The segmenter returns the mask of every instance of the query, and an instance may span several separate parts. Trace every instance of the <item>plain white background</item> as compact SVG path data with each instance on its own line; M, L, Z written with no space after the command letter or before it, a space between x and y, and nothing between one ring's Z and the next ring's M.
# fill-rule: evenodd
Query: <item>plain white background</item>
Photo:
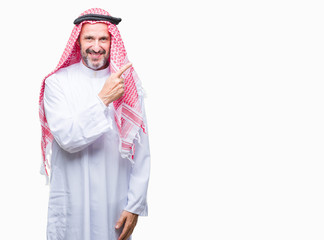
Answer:
M172 0L158 1L141 0L105 1L37 1L8 1L1 8L1 71L0 104L1 114L0 135L1 160L0 177L0 214L1 224L0 239L46 239L46 227L48 188L39 172L41 158L40 145L40 126L38 116L38 97L42 79L53 70L58 62L73 27L72 21L83 11L92 7L101 7L123 20L119 26L129 57L141 79L148 96L145 101L149 128L152 160L151 178L149 192L149 217L140 219L133 235L135 240L198 239L236 240L245 239L252 240L323 239L324 209L324 161L323 67L324 62L323 1L290 1L286 0L258 1L247 0L209 1Z

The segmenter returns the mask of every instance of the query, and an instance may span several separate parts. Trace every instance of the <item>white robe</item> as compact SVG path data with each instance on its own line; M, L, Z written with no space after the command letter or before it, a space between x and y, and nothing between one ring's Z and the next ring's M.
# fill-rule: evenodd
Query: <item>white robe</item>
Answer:
M52 147L50 189L48 211L47 240L117 240L122 230L115 230L115 225L123 210L145 216L147 215L147 203L146 199L150 168L150 154L147 134L140 131L140 143L135 140L135 147L134 166L129 160L120 157L119 146L119 138L113 114L113 107L111 103L107 108L97 95L110 74L107 69L96 71L89 69L80 62L58 71L46 80L44 99L45 112L49 126L54 137Z

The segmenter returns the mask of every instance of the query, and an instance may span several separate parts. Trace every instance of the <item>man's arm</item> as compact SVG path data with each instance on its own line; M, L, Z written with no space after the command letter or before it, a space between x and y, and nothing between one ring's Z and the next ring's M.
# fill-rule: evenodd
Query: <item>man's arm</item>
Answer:
M54 74L46 80L44 96L44 105L46 117L51 131L57 143L65 150L71 153L77 152L88 146L104 133L112 129L112 120L106 117L105 111L107 111L107 107L103 104L97 95L94 95L89 101L87 105L82 108L79 112L75 113L71 112L67 102L65 94L58 80Z
M147 216L148 212L147 211L147 191L149 182L150 170L150 154L148 134L146 134L141 131L140 136L140 144L135 140L135 150L134 163L131 174L129 184L128 197L128 201L127 205L124 210L137 214L141 216Z
M68 105L66 101L66 97L55 74L49 77L46 81L44 96L44 105L46 117L52 134L59 145L65 150L72 153L82 150L88 146L104 133L112 129L112 119L106 117L107 106L112 102L121 97L124 93L124 81L121 76L132 64L128 63L117 72L111 75L106 81L102 89L98 95L95 95L89 100L88 105L84 106L78 113L71 113Z
M136 225L138 216L147 216L147 191L149 182L150 170L150 156L149 141L148 134L140 131L140 144L135 140L135 150L134 163L131 174L130 178L128 194L128 202L120 218L116 224L116 228L119 229L123 224L124 227L119 239L117 240L126 240L132 233ZM144 122L147 127L146 120L145 111L143 107L144 118Z

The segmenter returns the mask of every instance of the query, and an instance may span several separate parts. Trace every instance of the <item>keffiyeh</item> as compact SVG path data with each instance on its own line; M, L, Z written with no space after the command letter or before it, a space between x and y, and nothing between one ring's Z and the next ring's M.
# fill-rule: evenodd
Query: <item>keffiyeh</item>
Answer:
M84 20L73 28L72 32L64 51L58 64L54 71L49 74L43 79L40 93L39 104L39 113L42 133L41 140L42 159L41 174L49 176L48 167L49 169L49 158L53 136L49 128L45 114L44 107L44 98L45 80L50 76L60 69L81 61L80 47L76 43L84 23L88 23L92 24L97 23L103 23L107 24L108 30L111 36L110 61L109 67L112 74L117 71L123 66L129 62L125 48L118 29L114 24L108 21L98 20L100 21L90 20ZM140 81L133 67L131 67L125 71L122 77L125 79L125 91L123 96L119 99L113 102L114 107L116 126L117 124L120 140L120 144L119 149L122 157L133 161L134 153L134 140L138 135L141 128L145 133L145 128L143 120L142 103L142 90ZM92 8L82 13L80 16L91 14L110 16L108 12L99 8Z

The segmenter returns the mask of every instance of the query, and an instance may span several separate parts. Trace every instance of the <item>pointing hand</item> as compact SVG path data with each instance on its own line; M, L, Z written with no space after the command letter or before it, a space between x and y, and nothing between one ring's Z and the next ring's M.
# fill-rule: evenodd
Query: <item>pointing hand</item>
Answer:
M125 84L124 86L124 80L121 76L126 70L132 66L132 63L127 63L122 67L115 73L111 74L111 75L106 81L102 89L99 93L98 95L106 106L107 106L112 102L120 98L124 93Z

